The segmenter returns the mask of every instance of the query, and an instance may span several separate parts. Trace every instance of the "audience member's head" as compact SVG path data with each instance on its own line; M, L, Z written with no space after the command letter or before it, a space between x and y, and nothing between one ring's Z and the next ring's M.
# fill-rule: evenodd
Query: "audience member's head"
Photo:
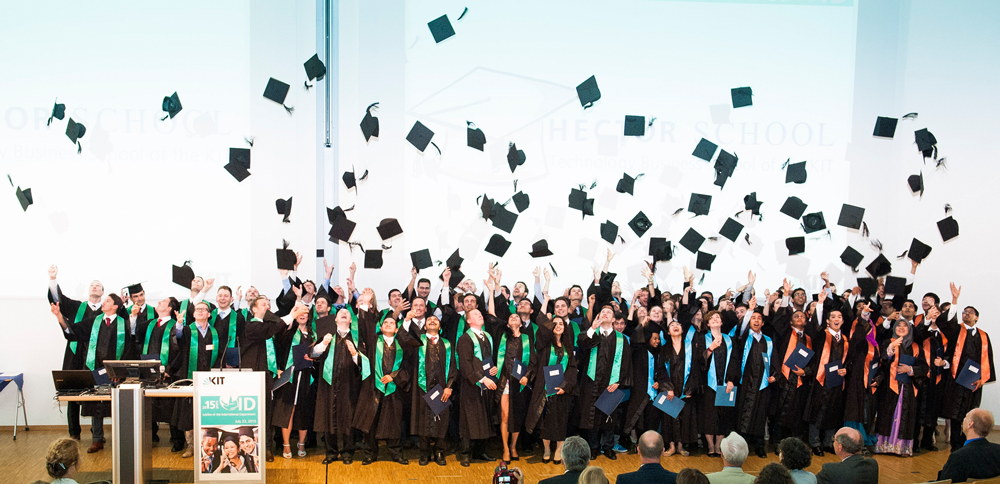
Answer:
M587 466L590 459L590 450L589 445L586 440L578 436L573 436L566 439L561 450L561 456L564 466L567 471L583 471Z
M863 450L863 441L859 432L855 429L848 427L842 427L836 434L834 440L834 448L835 452L841 459L858 454Z
M641 464L654 463L659 463L664 447L664 443L660 434L655 431L652 430L644 432L640 437L637 446Z
M976 408L969 411L963 421L962 429L968 439L981 438L987 437L994 424L994 419L992 413L987 410L979 408Z
M78 445L75 440L67 438L63 438L52 443L47 450L46 459L46 469L49 475L54 478L71 478L78 470L80 458Z
M585 468L579 477L577 482L580 484L608 484L609 482L602 468L595 466L590 466Z
M721 444L722 456L724 461L724 465L728 467L741 467L749 453L748 445L745 439L735 432L731 432L727 437L723 438Z
M795 484L788 470L780 464L774 463L770 463L763 468L754 482L756 484Z
M709 484L709 481L706 475L699 470L691 468L684 468L676 475L676 484Z
M811 449L806 443L799 439L794 437L790 437L782 440L779 445L779 453L781 462L787 469L792 470L803 469L811 465Z

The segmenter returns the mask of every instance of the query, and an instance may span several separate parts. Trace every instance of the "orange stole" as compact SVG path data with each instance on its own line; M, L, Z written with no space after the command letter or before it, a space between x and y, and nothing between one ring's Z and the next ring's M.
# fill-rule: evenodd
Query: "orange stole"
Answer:
M866 342L868 349L865 360L864 372L864 384L867 389L869 387L871 362L876 357L877 347L868 342L866 337ZM869 320L869 329L866 335L873 335L875 331L875 324L872 324ZM854 332L857 327L859 321L856 317L850 335L850 339L853 339ZM871 388L872 393L874 393L875 388ZM881 316L878 321L881 322Z
M782 363L786 361L794 350L798 343L798 337L797 333L793 328ZM787 381L791 372L789 368L783 364L782 365L782 372ZM812 351L811 338L807 335L803 333L806 341L805 345ZM801 387L803 383L802 378L796 375L797 383L796 388Z
M899 388L899 383L896 379L897 369L899 362L899 358L901 351L898 347L893 360L893 362L890 367L890 388L898 395L900 391ZM911 343L912 355L915 359L919 357L920 348L916 342ZM913 385L914 393L915 397L918 393L917 385Z
M982 336L980 363L981 374L980 385L980 389L990 378L989 357L988 344L988 335L980 329L978 329ZM952 363L952 370L953 378L957 378L958 367L963 350L966 337L968 331L963 324L962 328L959 332Z
M834 336L827 331L827 335L825 341L824 346L818 368L816 378L820 385L825 385L826 366L829 362L830 354L830 347ZM843 341L844 345L841 358L841 367L842 369L847 356L849 348L849 340L841 332L841 337ZM842 382L842 389L844 385Z

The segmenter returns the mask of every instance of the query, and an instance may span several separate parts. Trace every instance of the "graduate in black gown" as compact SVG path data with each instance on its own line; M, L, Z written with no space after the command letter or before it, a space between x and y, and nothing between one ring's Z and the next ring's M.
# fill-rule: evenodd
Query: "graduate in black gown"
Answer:
M325 435L326 456L322 464L327 465L340 458L346 466L353 462L354 440L352 421L360 390L361 376L359 344L361 331L368 331L367 326L363 328L356 324L352 325L352 316L349 309L341 308L336 314L320 318L317 322L317 335L322 335L322 340L313 346L312 356L317 373L317 386L313 430Z
M477 309L466 312L469 329L457 339L458 368L461 373L459 412L459 432L461 440L460 461L462 466L469 467L471 457L488 461L493 460L485 453L485 440L494 436L494 417L493 392L499 387L492 378L496 378L499 370L494 364L487 373L484 369L482 361L487 358L494 359L492 336L484 328L483 314Z
M661 333L657 325L651 325L644 331L637 331L636 337L631 339L632 373L632 389L627 405L625 420L621 435L629 435L634 430L638 436L648 430L658 430L665 415L662 411L653 406L652 402L661 389L660 381L666 378L666 368L664 364L661 342Z
M236 307L239 303L239 289L235 299L230 287L224 285L219 287L216 297L217 307L213 314L212 324L220 336L220 340L225 348L234 348L239 347L238 341L240 336L245 330L246 319L245 314Z
M692 371L698 350L694 343L699 339L703 340L703 336L698 331L692 331L690 338L685 337L681 324L675 320L667 324L666 340L662 346L662 357L666 367L666 374L660 391L667 394L667 399L681 398L686 403L676 418L664 414L662 434L665 442L669 443L664 454L669 456L676 452L688 457L689 451L683 446L697 442L697 409L692 396L697 385L694 380Z
M823 448L832 451L832 438L843 425L845 385L828 386L826 380L833 371L841 377L846 377L847 371L846 366L850 345L849 339L842 334L843 318L842 312L838 309L830 312L823 324L810 333L815 354L810 362L814 376L804 416L809 425L809 443L815 455L824 456Z
M928 378L918 396L919 407L917 426L923 428L923 436L919 443L919 448L926 450L937 451L934 441L938 418L942 413L942 405L945 394L950 386L951 374L946 356L949 341L944 333L937 324L937 319L945 317L937 307L936 296L935 301L929 312L925 315L921 324L916 325L915 332L915 340L921 345L928 360L929 370ZM925 302L930 296L924 296Z
M811 350L815 349L812 339L813 330L807 331L808 319L803 311L792 310L790 297L783 297L770 322L774 343L775 366L780 370L774 372L775 382L770 410L773 437L771 442L778 442L787 437L795 437L806 441L805 423L803 416L811 388L814 384L815 366L806 364L804 368L790 368L783 363L791 356L798 346L802 345ZM792 285L786 281L785 292L789 291ZM818 357L813 357L812 364Z
M312 346L318 338L312 329L310 311L300 313L294 324L274 337L274 344L279 376L286 371L295 371L290 381L273 392L274 411L272 416L271 427L280 427L283 447L282 454L284 458L291 458L290 436L292 430L298 431L297 456L306 457L305 444L307 431L312 428L315 398L314 371L313 366L305 367L305 361L298 365L294 360L294 348Z
M889 453L904 456L912 456L917 406L916 396L918 380L927 378L928 368L921 346L913 341L914 330L911 324L903 319L897 319L892 324L895 336L881 343L882 364L879 377L879 385L882 389L876 422L876 430L877 442L875 448L875 453ZM907 365L900 362L901 355L911 356L914 360L912 365ZM896 375L909 374L909 381L899 381Z
M179 351L175 333L176 315L179 304L175 298L171 297L159 301L155 306L156 317L140 324L136 329L138 354L145 359L146 355L157 358L165 371L170 360L171 354ZM173 398L151 398L153 434L155 436L160 422L170 423L175 401ZM175 426L170 426L172 448L172 452L179 452L183 450L185 442L185 434ZM168 375L164 375L165 381L175 381L179 379Z
M172 360L168 362L168 374L181 379L192 379L195 371L209 371L217 366L221 354L224 354L217 331L209 324L210 308L207 302L202 301L194 304L193 321L185 326L177 337L178 349ZM178 398L174 406L171 424L186 434L187 447L182 455L183 458L191 457L194 451L193 442L193 398Z
M432 316L426 318L421 334L417 338L422 344L416 350L412 391L411 416L411 434L419 436L420 456L419 465L427 465L432 458L438 465L445 466L445 438L449 423L450 414L447 409L435 416L424 398L428 391L440 384L442 393L440 398L443 403L452 401L453 388L458 377L456 349L452 343L441 336L439 318Z
M135 346L133 353L137 355L141 354L141 347L143 343L142 334L138 329L140 327L146 327L149 322L157 319L157 315L153 306L147 304L144 289L141 284L136 284L127 287L127 301L124 297L125 293L123 293L123 302L131 301L131 304L125 308L124 312L129 315L130 329L132 330L133 342ZM154 431L154 442L158 441Z
M571 405L576 399L576 386L578 370L573 350L573 338L567 327L568 319L559 315L551 317L551 336L549 343L542 347L537 346L536 368L532 398L525 421L525 431L532 432L539 427L543 446L543 463L547 463L554 455L556 463L560 463L562 443L566 439ZM555 393L547 394L545 383L545 367L561 365L563 374L563 382L556 387ZM564 301L563 308L568 311L568 301ZM552 441L556 442L555 450L550 449Z
M773 341L762 333L763 317L761 312L755 310L751 317L749 330L738 340L731 363L730 373L740 382L737 392L736 415L736 431L755 447L756 455L762 458L766 457L764 437L767 413L770 401L770 386L776 379L772 371Z
M867 446L873 446L875 442L873 431L877 402L875 391L878 386L873 384L878 368L872 369L873 364L877 365L880 359L875 327L870 320L872 314L869 302L861 301L856 304L856 317L848 332L849 347L846 365L848 372L845 380L844 403L844 425L858 430Z
M700 363L706 376L706 383L698 410L699 433L706 437L709 457L721 457L721 440L734 429L734 407L715 406L717 392L723 391L731 395L735 387L735 377L729 372L734 353L734 338L722 331L723 323L721 314L715 311L710 311L707 316L707 324L709 331L704 335L705 349L702 353Z
M498 368L497 377L499 381L494 403L500 409L500 426L501 438L504 448L502 460L507 462L519 458L516 449L517 441L530 403L532 392L527 386L534 376L536 355L533 350L535 338L531 328L530 319L527 327L522 326L521 318L517 313L508 315L507 325L492 336L496 344L496 364ZM517 361L521 364L523 376L518 379L510 378ZM521 300L524 306L530 306L526 298ZM490 300L491 310L494 302Z
M597 308L591 308L590 314L594 319L587 330L580 333L578 339L579 354L586 357L585 369L581 378L579 404L580 413L579 428L588 431L588 441L593 459L602 451L611 460L618 458L613 451L613 434L616 424L612 415L608 415L596 408L595 403L604 392L612 392L631 385L631 349L624 335L612 329L615 318L612 306L604 305L599 310L598 314L593 314Z

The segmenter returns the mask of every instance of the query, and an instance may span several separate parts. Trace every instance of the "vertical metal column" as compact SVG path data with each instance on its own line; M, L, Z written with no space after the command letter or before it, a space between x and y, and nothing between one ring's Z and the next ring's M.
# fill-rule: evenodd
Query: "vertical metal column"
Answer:
M112 409L113 431L112 451L113 455L113 482L117 484L145 484L150 481L152 476L151 453L152 441L151 420L151 403L144 396L144 391L139 384L124 384L112 389Z

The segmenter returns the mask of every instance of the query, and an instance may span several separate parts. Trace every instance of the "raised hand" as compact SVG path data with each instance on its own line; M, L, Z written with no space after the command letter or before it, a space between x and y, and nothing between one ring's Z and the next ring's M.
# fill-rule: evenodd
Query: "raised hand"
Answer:
M302 261L302 257L300 253L295 251L296 261L294 265L294 270L296 270L297 272L298 267Z
M333 339L333 337L330 333L326 333L323 338L322 343L323 344L328 346Z
M351 266L349 268L350 276L352 279L355 273L356 273L357 267L356 262L352 262Z
M787 297L791 297L792 287L791 283L786 277L783 281L782 285L783 291L783 296Z
M131 309L130 312L130 316L133 317L137 317L139 313L139 308L138 304L133 304Z
M48 274L51 280L55 280L57 278L58 270L57 266L53 264L52 266L51 264L48 270Z
M607 250L607 256L606 261L609 262L614 258L615 254L609 247Z
M647 280L647 281L651 279L652 279L653 275L651 271L648 267L642 267L640 271L641 276Z
M324 257L324 260L323 258L325 274L327 279L331 278L334 269L334 265L328 263L326 259Z
M931 321L935 321L940 315L940 311L937 307L933 307L928 311L927 315L927 319Z
M303 289L301 285L294 285L293 283L292 287L292 291L296 296L296 300L301 299L301 297L303 293Z
M828 273L824 271L823 273L822 271L820 275L821 279L826 283L824 284L829 284L830 282L830 278Z
M953 300L953 304L957 303L957 301L960 295L961 291L961 286L956 286L955 282L950 282L950 287Z
M550 272L548 268L544 268L546 269L543 269L543 275L546 282L548 282L551 280L551 276Z
M541 273L541 266L536 266L532 272L532 275L537 279L540 277Z
M62 314L61 313L59 303L50 303L50 310L52 314L58 317Z
M683 269L684 280L690 283L692 283L693 282L694 276L687 266L684 266Z
M756 275L751 271L748 271L748 281L750 285L753 285L754 284L756 279Z
M357 355L357 351L356 348L351 340L345 340L345 345L350 353L351 353L352 357Z
M242 300L242 294L243 296L242 289L241 291L242 286L238 286L235 296L235 301L239 301Z

